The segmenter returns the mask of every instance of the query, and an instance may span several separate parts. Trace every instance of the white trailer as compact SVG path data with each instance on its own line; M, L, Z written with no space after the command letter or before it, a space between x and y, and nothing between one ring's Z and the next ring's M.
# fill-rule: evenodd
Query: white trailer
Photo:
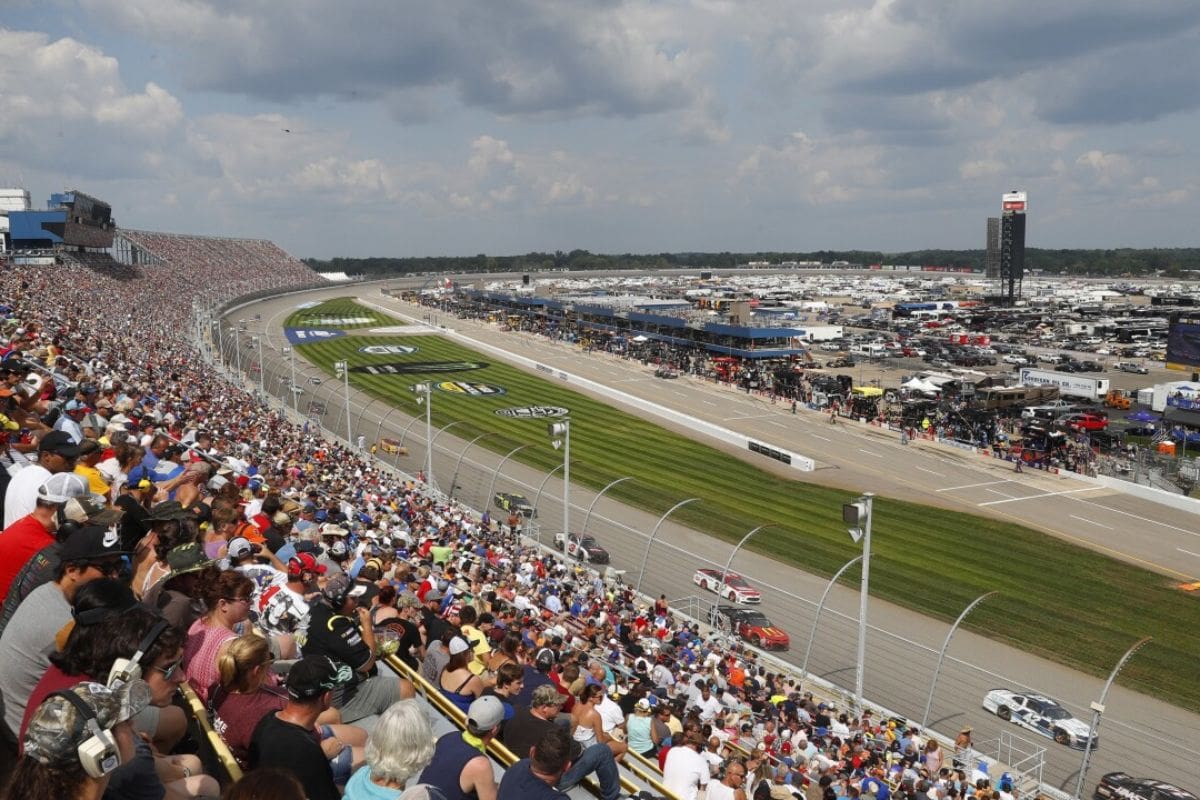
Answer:
M1082 397L1093 400L1103 400L1110 388L1110 381L1105 379L1081 377L1071 373L1063 373L1033 368L1022 368L1019 372L1020 384L1035 386L1056 386L1062 396Z

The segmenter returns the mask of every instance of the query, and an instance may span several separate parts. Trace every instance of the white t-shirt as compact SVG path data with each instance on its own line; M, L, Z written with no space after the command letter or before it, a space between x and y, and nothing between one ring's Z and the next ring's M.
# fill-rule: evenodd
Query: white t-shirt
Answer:
M694 704L700 708L700 720L703 722L711 722L716 716L722 712L723 706L711 692L707 700L702 697L698 698Z
M601 702L596 709L601 718L602 726L603 731L611 735L613 730L619 727L625 722L625 718L620 706L605 694Z
M710 777L708 761L690 746L682 745L671 748L668 752L664 763L663 784L682 800L697 800L699 786L708 786Z

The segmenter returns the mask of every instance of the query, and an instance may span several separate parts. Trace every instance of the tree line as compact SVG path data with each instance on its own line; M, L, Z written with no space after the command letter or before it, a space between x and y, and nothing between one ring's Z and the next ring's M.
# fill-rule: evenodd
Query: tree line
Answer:
M483 254L465 257L451 256L303 259L317 272L344 272L349 275L383 276L431 272L535 272L553 270L624 270L644 272L666 269L723 269L740 267L753 262L780 264L791 262L818 262L828 265L837 262L860 266L883 264L956 267L984 271L984 250L923 250L889 253L878 251L840 251L786 252L712 253L690 252L647 254L597 254L578 249L567 252L532 252L520 255L494 256ZM1176 278L1200 269L1200 248L1112 249L1050 249L1026 248L1026 269L1055 274L1117 277L1158 274Z

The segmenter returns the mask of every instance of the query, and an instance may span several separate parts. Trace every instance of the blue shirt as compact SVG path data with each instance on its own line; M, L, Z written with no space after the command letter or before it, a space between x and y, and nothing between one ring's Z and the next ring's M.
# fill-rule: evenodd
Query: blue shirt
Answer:
M530 761L527 757L517 762L506 770L500 783L496 800L567 800L568 795L553 788L532 773Z

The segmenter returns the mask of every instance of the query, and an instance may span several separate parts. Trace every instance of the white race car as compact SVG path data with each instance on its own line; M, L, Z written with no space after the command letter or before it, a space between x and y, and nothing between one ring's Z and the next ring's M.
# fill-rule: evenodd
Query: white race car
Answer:
M1061 744L1080 749L1085 747L1091 732L1089 724L1075 717L1060 704L1054 700L1039 694L1014 692L1006 689L993 689L986 694L982 704L983 708L1003 719L1052 739ZM1093 737L1091 747L1096 748L1098 740Z
M761 593L753 587L739 574L731 572L725 573L724 587L718 592L718 588L721 584L722 570L704 568L696 570L692 579L694 584L706 590L718 593L721 598L731 600L737 603L754 604L761 603Z

